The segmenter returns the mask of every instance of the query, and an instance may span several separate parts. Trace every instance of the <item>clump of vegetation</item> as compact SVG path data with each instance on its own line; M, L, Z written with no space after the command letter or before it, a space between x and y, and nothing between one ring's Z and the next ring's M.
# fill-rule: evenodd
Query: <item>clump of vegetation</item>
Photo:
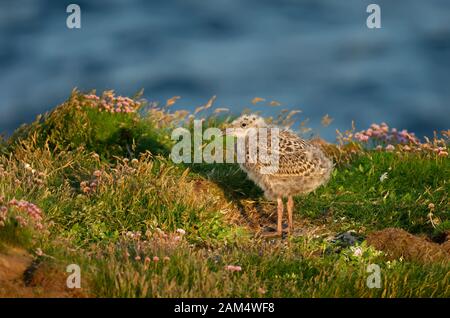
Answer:
M226 109L213 107L215 97L192 112L170 109L179 97L172 98L163 106L147 103L138 95L133 98L117 96L111 90L98 95L93 91L86 95L74 90L68 100L32 123L21 127L9 138L0 144L0 258L12 246L26 248L39 262L39 276L44 271L63 273L68 264L80 264L83 272L83 295L106 297L116 296L125 297L411 297L450 296L448 259L436 257L423 262L413 253L405 254L396 239L383 240L383 230L391 227L402 229L402 246L415 246L419 235L437 243L430 243L444 254L448 245L450 160L448 154L449 132L421 141L410 132L393 130L386 125L372 125L371 130L356 133L354 129L338 134L337 145L314 139L334 160L336 168L328 185L305 197L296 197L297 233L290 238L266 241L258 234L273 223L275 208L235 164L174 164L170 158L172 128L182 125L192 130L193 118L203 118L204 127L223 126L234 117L225 115ZM380 288L370 288L366 285L368 264L379 264L382 275ZM370 235L367 241L337 247L335 238L344 231L363 237ZM268 120L286 126L292 125L296 112L281 111L280 116ZM328 124L332 121L327 115L323 121ZM307 131L303 121L299 130ZM39 282L39 277L29 280Z
M422 263L430 263L438 261L449 262L450 260L450 254L439 244L431 242L423 238L414 236L401 229L391 228L370 233L367 238L368 243L380 250L384 250L387 256L393 259L403 258L412 261L418 261Z

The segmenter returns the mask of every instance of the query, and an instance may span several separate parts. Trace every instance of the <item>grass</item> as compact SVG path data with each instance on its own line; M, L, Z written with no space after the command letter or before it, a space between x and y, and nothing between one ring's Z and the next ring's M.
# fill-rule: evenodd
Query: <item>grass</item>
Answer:
M391 227L401 228L416 235L432 238L449 232L449 216L450 158L432 152L415 152L401 151L401 145L393 152L365 149L359 143L347 142L344 146L329 145L327 150L336 162L336 168L328 185L305 197L296 197L295 218L303 234L282 240L265 240L258 235L259 226L271 223L275 206L263 198L260 191L235 164L173 164L168 155L172 144L170 130L188 116L182 112L171 112L165 108L146 108L136 96L141 110L125 113L99 111L85 95L74 91L67 101L53 111L22 127L0 145L0 207L14 198L31 202L42 208L44 229L36 230L31 226L21 227L11 214L0 231L0 242L3 246L16 245L25 247L32 253L39 248L44 254L36 257L63 269L67 264L76 263L82 267L83 285L88 295L102 297L450 297L449 264L440 262L428 264L409 259L390 259L364 242L354 246L341 246L332 240L336 234L351 230L364 237L369 233ZM381 288L367 288L368 264L378 264L381 269ZM204 126L223 125L228 118L211 116L205 121ZM240 271L230 271L228 265L240 266ZM356 255L355 248L362 252Z

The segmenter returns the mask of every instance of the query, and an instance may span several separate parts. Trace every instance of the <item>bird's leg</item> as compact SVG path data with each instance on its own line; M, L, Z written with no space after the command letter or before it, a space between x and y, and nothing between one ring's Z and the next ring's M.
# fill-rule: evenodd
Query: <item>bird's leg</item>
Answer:
M278 197L277 200L277 205L278 203L277 210L278 214L277 223L277 234L281 236L282 236L282 228L283 210L283 202L282 197Z
M293 230L293 212L294 202L292 196L290 196L289 195L287 204L288 216L288 233L291 234L292 234Z

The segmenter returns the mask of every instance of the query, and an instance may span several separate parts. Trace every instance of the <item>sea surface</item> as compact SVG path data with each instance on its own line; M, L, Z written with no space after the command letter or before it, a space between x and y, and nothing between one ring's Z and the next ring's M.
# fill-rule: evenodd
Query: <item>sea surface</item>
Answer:
M357 0L128 0L61 1L37 0L0 0L0 131L9 134L22 123L31 121L37 114L49 110L66 99L74 87L87 91L113 89L122 95L131 95L143 88L147 99L161 102L178 95L182 97L173 108L193 109L207 102L211 96L217 95L216 107L229 107L236 114L247 108L263 111L263 115L272 115L284 108L291 110L300 109L299 121L309 118L314 133L333 141L336 129L344 130L351 127L352 119L361 130L374 122L386 122L394 127L408 129L420 135L432 135L433 130L450 129L450 0L371 1ZM81 29L67 29L66 24L66 5L75 3L81 6ZM381 29L368 29L366 6L375 2L381 6ZM283 106L271 107L263 103L252 105L251 101L255 96L280 102ZM320 120L326 114L335 119L328 128L321 127Z

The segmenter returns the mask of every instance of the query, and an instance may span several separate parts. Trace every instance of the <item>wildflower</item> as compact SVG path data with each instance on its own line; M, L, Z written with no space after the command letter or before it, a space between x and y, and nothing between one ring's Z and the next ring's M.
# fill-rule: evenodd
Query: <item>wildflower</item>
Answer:
M438 156L443 157L447 157L448 156L448 152L446 151L439 151Z
M259 287L258 289L258 293L264 295L266 292L267 291L263 288Z
M433 203L429 203L428 207L429 208L427 209L434 210L435 206Z
M403 146L403 150L406 151L410 151L411 149L408 145L404 145L406 146Z
M356 133L355 136L356 139L362 142L367 142L369 140L369 136L366 135L362 133Z
M80 188L84 188L84 187L88 186L88 182L86 181L82 181L80 184Z
M94 176L98 178L99 177L103 174L102 173L100 170L95 170L93 173Z
M131 160L131 164L133 164L133 165L138 163L138 159L135 158Z
M232 272L236 272L234 271L240 272L242 270L241 266L230 265L226 265L228 266L225 266L225 270Z
M386 146L385 150L389 152L393 151L394 149L395 151L395 147L391 144L390 144Z
M170 259L170 257L166 256L162 259L165 261L169 261Z
M44 254L41 248L37 248L35 251L36 255L38 256L42 256Z
M383 122L384 123L381 123L380 127L383 132L386 133L389 131L389 128L387 124Z
M146 256L148 257L145 257L144 262L146 264L150 263L151 260L150 257Z
M16 199L12 199L9 203L10 205L15 207L19 209L20 210L27 212L34 220L39 221L41 220L42 216L42 212L37 206L32 203L23 200L17 201Z
M27 222L23 217L18 215L18 216L15 217L15 219L19 224L21 227L25 227L27 224Z
M388 174L389 173L385 172L380 176L380 182L382 182L386 179L388 178Z
M136 262L137 261L141 260L141 258L138 254L135 258Z
M176 230L177 233L183 235L187 234L186 233L186 231L182 229L180 229L180 228Z
M154 263L159 262L159 260L160 260L158 256L154 256L153 259L153 261L156 262Z
M361 257L363 253L362 249L360 248L362 247L352 247L351 250L353 251L353 255L357 257Z

